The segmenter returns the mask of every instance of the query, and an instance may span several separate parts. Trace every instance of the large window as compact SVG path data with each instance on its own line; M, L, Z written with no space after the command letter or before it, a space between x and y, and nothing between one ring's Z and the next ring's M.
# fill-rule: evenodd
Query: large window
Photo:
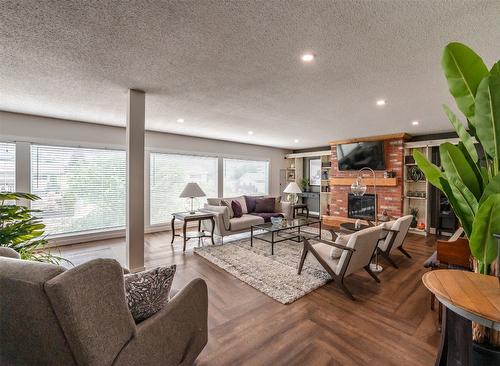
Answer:
M238 196L243 194L252 195L257 195L268 194L268 189L269 163L265 161L240 160L236 159L224 159L224 172L223 189L224 197Z
M150 224L158 224L168 222L171 218L171 213L176 212L186 211L186 199L178 197L188 182L197 182L207 197L217 197L217 173L218 159L213 157L206 157L174 154L150 153ZM198 205L202 206L205 201L204 197L203 199L198 199Z
M31 152L31 191L42 198L32 203L32 208L43 210L41 214L48 234L57 234L116 228L125 226L126 214L126 156L125 151L32 145Z
M11 192L15 191L15 164L16 166L15 157L16 157L15 153L16 147L14 143L0 143L0 191L9 191Z

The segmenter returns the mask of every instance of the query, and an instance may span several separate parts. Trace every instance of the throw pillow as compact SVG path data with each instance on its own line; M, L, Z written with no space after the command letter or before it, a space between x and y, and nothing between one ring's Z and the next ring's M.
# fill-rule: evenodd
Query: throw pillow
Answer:
M231 203L231 207L233 211L234 215L235 218L239 218L242 217L243 213L242 207L240 203L238 201L234 200Z
M247 213L251 213L255 212L256 203L257 199L262 198L259 196L246 196L246 195L244 196L247 208Z
M126 299L132 315L136 323L143 321L162 309L167 303L169 299L169 294L176 269L175 265L168 267L160 267L147 271L132 274L128 274L124 276Z
M351 235L338 235L337 240L336 238L335 243L340 245L347 246L347 244L349 240ZM336 259L340 258L344 250L332 246L331 248L330 255L332 259Z
M234 212L232 208L232 200L221 200L221 206L224 206L228 208L229 213L229 217L230 219L234 217Z
M255 211L257 213L274 213L275 211L275 203L276 201L274 197L271 197L267 198L260 198L256 200Z

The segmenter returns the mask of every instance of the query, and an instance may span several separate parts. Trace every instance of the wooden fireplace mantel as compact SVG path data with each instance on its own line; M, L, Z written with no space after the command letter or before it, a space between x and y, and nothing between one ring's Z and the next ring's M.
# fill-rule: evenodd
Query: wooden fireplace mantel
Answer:
M334 177L330 179L330 186L350 186L356 181L357 177ZM396 187L398 184L398 177L391 178L387 178L377 177L375 181L377 187ZM368 186L373 186L374 182L374 178L363 177L363 182Z

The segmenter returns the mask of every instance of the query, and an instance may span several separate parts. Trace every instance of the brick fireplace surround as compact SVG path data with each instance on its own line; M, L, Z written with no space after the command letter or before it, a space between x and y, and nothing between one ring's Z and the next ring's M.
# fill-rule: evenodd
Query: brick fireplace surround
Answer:
M382 137L379 139L384 141L384 148L386 171L393 171L397 179L397 185L391 187L377 186L378 214L381 215L385 209L388 215L398 217L402 215L403 211L403 190L404 142L407 135L397 135L400 137L384 139ZM350 192L350 185L334 185L330 183L331 194L330 195L330 217L325 217L325 221L342 221L342 218L347 218L348 193ZM358 171L339 171L338 167L337 150L337 143L331 142L331 160L332 166L330 174L330 178L351 178L355 179L358 175ZM384 171L375 171L377 180L384 178ZM363 177L369 178L373 177L370 171L363 172ZM373 193L373 185L367 185L367 193ZM377 138L370 138L371 142ZM361 139L352 142L362 141Z

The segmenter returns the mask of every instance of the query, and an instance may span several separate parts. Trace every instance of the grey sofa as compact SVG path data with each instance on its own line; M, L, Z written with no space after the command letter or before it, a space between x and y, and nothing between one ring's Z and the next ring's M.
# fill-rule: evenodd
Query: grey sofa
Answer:
M215 228L214 233L222 239L227 236L250 231L252 225L264 223L269 218L265 218L253 212L249 212L244 196L237 196L239 197L223 198L208 198L207 203L202 210L203 211L214 213L215 217ZM286 219L292 218L293 214L293 206L288 202L282 201L278 195L277 197L272 197L276 200L274 212L271 214L280 214ZM237 200L241 204L243 212L242 217L230 217L230 215L227 207L220 205L221 201L230 201L233 200ZM203 226L205 230L210 231L211 229L211 223L204 221ZM272 196L263 196L264 199ZM264 215L269 216L269 214L265 214Z
M203 280L195 279L175 295L164 309L142 322L136 325L127 307L124 290L123 271L118 262L110 259L99 259L91 261L69 270L59 266L16 259L12 252L1 247L0 256L0 366L21 365L191 365L207 343L207 287Z

